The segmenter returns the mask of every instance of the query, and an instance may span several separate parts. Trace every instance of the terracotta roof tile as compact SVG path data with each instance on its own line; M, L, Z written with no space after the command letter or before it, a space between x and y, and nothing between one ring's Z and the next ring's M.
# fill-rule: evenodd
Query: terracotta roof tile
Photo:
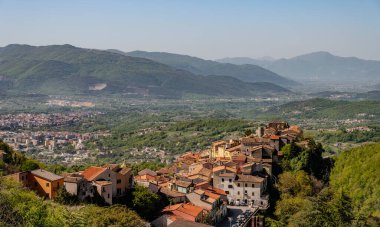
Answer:
M107 170L107 168L97 167L94 166L90 167L83 171L82 174L85 179L89 181L93 181L96 177L102 173Z

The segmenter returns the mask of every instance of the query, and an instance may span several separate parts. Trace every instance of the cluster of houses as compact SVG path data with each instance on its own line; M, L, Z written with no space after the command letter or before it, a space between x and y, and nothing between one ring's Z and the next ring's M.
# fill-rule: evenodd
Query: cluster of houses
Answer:
M67 191L77 196L81 201L99 194L107 204L112 204L112 198L125 195L128 190L132 188L134 184L148 188L152 192L169 198L170 204L161 211L162 215L152 222L153 226L165 226L182 221L202 223L218 223L227 216L227 205L249 206L261 210L269 209L269 195L267 191L268 184L274 177L272 173L272 165L280 160L282 156L281 148L287 144L300 140L303 132L298 126L291 126L284 122L272 122L263 127L259 127L254 134L235 140L213 142L211 148L200 152L188 152L178 157L173 164L155 171L146 168L133 177L132 170L124 165L108 164L101 167L91 167L81 172L65 174L60 176L41 170L37 170L13 174L11 176L48 198L54 198L59 187L65 186Z
M10 114L0 115L0 128L14 129L23 128L41 127L48 126L60 126L70 124L77 122L83 118L88 117L92 117L102 113L98 112L68 112L66 113L54 113L48 114L40 113L36 114L30 113Z
M173 165L154 171L147 169L141 171L134 178L135 183L146 187L151 191L167 197L174 203L162 210L162 216L151 223L155 226L166 226L178 219L199 222L204 222L205 218L211 223L217 223L225 218L227 211L227 205L249 206L261 210L269 209L269 195L267 191L268 184L274 177L272 173L272 165L280 160L283 155L281 151L282 147L289 143L299 141L304 132L297 126L291 126L284 122L272 122L263 127L259 127L254 134L235 140L223 141L217 141L212 144L210 149L194 153L188 152L178 157Z
M58 160L62 163L69 164L73 164L80 163L84 160L89 158L90 152L85 149L85 142L92 139L97 139L101 137L107 137L111 135L108 131L100 131L82 134L64 131L59 132L49 131L23 131L19 132L7 131L0 131L0 139L5 142L11 147L16 150L22 151L35 158L46 163L50 161Z
M92 166L83 171L72 173L65 173L61 175L58 175L42 169L14 173L6 176L22 183L26 187L37 192L41 196L50 199L54 199L57 195L60 188L65 187L66 191L73 195L77 196L80 201L90 200L96 196L100 196L106 204L112 205L114 198L125 196L128 190L130 190L133 186L133 177L132 170L124 165L110 164L106 164L105 166L99 167Z

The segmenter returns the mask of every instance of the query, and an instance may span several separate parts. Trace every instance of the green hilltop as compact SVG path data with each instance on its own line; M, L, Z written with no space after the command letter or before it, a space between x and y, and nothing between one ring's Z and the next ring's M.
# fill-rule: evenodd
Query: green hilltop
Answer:
M90 93L100 94L109 93L125 93L149 96L180 97L185 94L195 94L215 96L246 96L267 95L283 93L289 93L290 91L277 85L269 83L247 83L232 77L224 76L220 77L195 75L190 72L174 68L170 66L147 59L122 55L105 51L79 48L69 45L36 46L20 45L15 44L0 48L0 89L15 93L60 94L64 95ZM97 86L101 88L95 89L89 89Z

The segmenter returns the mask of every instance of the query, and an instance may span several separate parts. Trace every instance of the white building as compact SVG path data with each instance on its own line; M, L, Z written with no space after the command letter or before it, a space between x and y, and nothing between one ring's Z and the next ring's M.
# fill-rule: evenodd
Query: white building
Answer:
M228 201L229 203L240 204L244 203L250 206L255 206L263 208L267 208L269 203L269 195L265 194L267 185L267 178L257 176L249 175L238 174L229 172L220 172L222 173L214 174L213 180L214 187L224 190L226 192Z

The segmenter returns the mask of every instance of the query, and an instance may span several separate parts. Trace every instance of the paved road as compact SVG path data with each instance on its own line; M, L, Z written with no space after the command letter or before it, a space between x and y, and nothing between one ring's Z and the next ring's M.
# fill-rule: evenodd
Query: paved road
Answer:
M229 227L230 225L229 220L228 222L228 217L232 217L233 219L232 224L236 222L236 219L238 215L244 212L245 212L245 210L251 209L251 210L253 209L247 206L227 206L228 210L227 217L222 221L215 226L218 227Z

